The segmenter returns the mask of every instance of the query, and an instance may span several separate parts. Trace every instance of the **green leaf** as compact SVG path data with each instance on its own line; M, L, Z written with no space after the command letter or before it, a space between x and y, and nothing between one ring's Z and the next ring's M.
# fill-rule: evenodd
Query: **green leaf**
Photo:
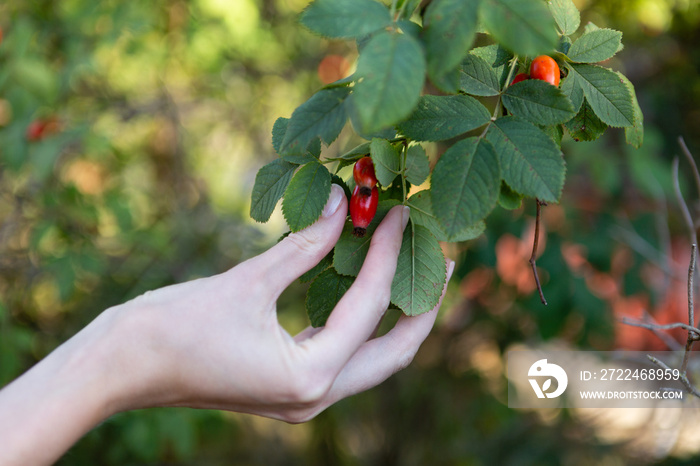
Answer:
M433 212L448 237L455 236L488 215L495 206L498 198L501 178L498 157L492 145L486 140L479 138L469 138L456 143L445 152L434 167L431 179L431 195Z
M537 126L554 141L557 147L561 148L561 144L563 137L564 131L562 125L558 124L559 125L543 126Z
M314 223L320 216L330 194L331 184L331 176L326 167L317 162L311 162L301 167L292 179L285 192L282 206L283 214L291 231L297 232Z
M485 223L480 221L466 228L454 236L448 236L440 224L435 217L432 208L432 199L430 194L430 190L424 190L410 196L408 200L408 204L411 209L410 215L411 221L418 225L425 226L438 241L453 242L458 242L467 241L479 237L485 231Z
M460 84L459 88L466 93L478 96L489 96L498 95L500 91L500 85L498 77L490 64L482 58L473 54L468 54L461 64L460 71Z
M336 174L332 174L331 176L331 180L332 184L336 184L342 188L345 194L348 201L349 203L351 196L352 192L346 182Z
M566 169L563 155L552 139L531 123L524 121L512 116L508 116L496 120L488 130L486 137L493 145L499 155L500 164L503 180L514 190L524 195L534 197L546 202L558 202L563 187Z
M577 73L576 80L583 90L585 96L595 113L601 120L610 126L617 127L634 126L634 105L630 91L618 74L608 69L598 66L586 64L572 64L571 69Z
M446 279L446 268L444 256L438 242L427 228L410 223L405 229L402 244L397 263L397 267L391 289L391 302L401 309L406 315L413 316L430 311L438 304Z
M598 118L586 100L576 116L568 122L565 125L571 136L576 141L592 141L597 139L604 133L608 126Z
M582 63L594 63L606 60L610 58L616 54L621 44L622 32L610 29L596 29L580 36L572 45L567 55L572 61Z
M503 103L511 113L539 125L554 125L563 123L575 116L572 104L560 89L546 82L535 79L530 79L508 87L502 97Z
M393 206L399 205L399 202L395 200L388 200L379 202L376 215L368 227L365 236L361 238L356 237L353 233L354 228L351 222L346 222L342 232L335 247L333 259L333 266L338 273L350 276L357 276L363 264L371 242L372 235L381 221Z
M421 97L415 110L409 117L397 126L400 132L414 141L436 141L449 139L484 125L490 121L490 115L487 109L477 100L469 96L464 95L444 96L426 95Z
M402 18L410 19L416 9L420 4L422 0L399 0L397 3L397 9L403 10Z
M354 278L341 275L331 268L329 268L320 274L311 284L307 293L306 302L307 313L312 326L317 328L325 325L327 319L337 304L354 282Z
M455 94L459 92L460 76L461 72L459 68L456 68L437 78L435 77L431 77L431 82L437 89L446 94Z
M634 87L627 77L619 73L619 75L624 82L633 98L634 112L634 126L625 128L625 132L626 142L636 148L640 148L642 146L644 137L643 114L641 108L637 99Z
M350 88L341 87L337 88L322 89L294 111L286 129L284 138L280 148L282 154L295 154L304 151L312 141L319 137L328 145L334 141L347 121L347 113L344 103L350 92Z
M381 186L389 186L400 171L400 163L399 154L395 147L385 139L373 138L370 144L370 152L374 167L376 177Z
M580 25L580 13L572 0L549 0L548 3L554 19L556 22L563 35L566 36L573 34L577 31Z
M583 102L584 98L583 90L576 80L577 73L574 71L570 71L567 77L562 80L560 86L561 91L569 98L573 105L573 111L578 112Z
M273 126L272 133L272 142L274 150L277 154L281 154L281 148L287 129L289 123L289 119L281 117L275 121Z
M251 197L250 215L255 221L264 223L268 221L277 203L284 193L292 178L296 166L281 159L277 159L261 168L257 173Z
M305 26L311 30L325 37L336 38L355 38L362 37L391 25L392 19L389 10L382 4L373 0L315 0L303 11L300 21Z
M458 66L471 47L476 36L477 16L480 1L446 0L435 0L428 4L424 17L423 25L424 31L423 35L426 48L427 64L428 73L431 79L437 80Z
M508 210L512 210L520 208L522 204L523 196L513 190L504 182L502 182L501 185L498 202L500 206Z
M305 283L313 280L321 273L327 269L332 266L333 258L333 251L332 251L324 257L318 264L298 278L301 283Z
M505 49L501 46L496 44L471 49L470 53L483 59L492 67L498 78L499 88L503 88L509 73L509 62L513 57L512 53Z
M416 186L422 184L428 177L430 173L430 162L424 148L420 145L413 145L408 148L406 156L406 169L405 174L407 181Z
M356 73L361 79L355 86L351 97L360 133L371 133L394 125L409 115L417 103L424 84L425 68L425 59L421 45L410 36L393 32L381 32L373 37L360 53Z
M595 30L600 29L596 24L590 21L586 23L586 24L584 27L584 33L587 33Z
M317 162L320 160L316 157L308 150L304 152L283 154L279 157L285 161L297 165L304 165L311 162Z
M524 56L533 56L549 53L557 46L558 36L555 22L544 1L522 0L483 0L481 10L481 19L486 30L502 45L516 54Z

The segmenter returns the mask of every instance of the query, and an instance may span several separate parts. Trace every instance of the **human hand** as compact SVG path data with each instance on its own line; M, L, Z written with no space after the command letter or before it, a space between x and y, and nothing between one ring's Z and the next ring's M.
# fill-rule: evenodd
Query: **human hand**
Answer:
M292 338L277 322L276 300L295 279L318 263L335 245L346 219L347 201L341 188L334 185L322 217L313 225L284 239L272 248L222 274L156 290L103 312L93 322L0 392L0 435L6 447L0 451L0 465L51 464L88 430L117 412L155 406L188 406L196 408L212 408L252 413L292 422L304 422L338 400L377 385L409 363L434 324L439 304L431 312L415 317L401 316L393 329L381 337L372 338L390 301L390 289L409 209L400 206L392 208L373 235L370 248L357 279L332 312L324 328L308 328ZM449 281L454 264L450 262L447 273ZM36 449L37 438L41 440L42 448Z
M293 338L278 324L275 304L281 293L297 278L316 264L333 248L342 230L347 210L347 201L341 188L335 184L323 215L315 224L300 232L292 234L266 252L245 262L222 274L153 291L112 310L128 334L140 336L123 356L131 362L122 376L130 380L118 404L119 410L158 405L172 405L222 409L253 413L293 422L308 420L334 402L378 384L395 372L408 365L433 325L439 305L432 312L416 317L402 316L394 328L382 337L370 340L389 303L390 290L404 228L408 219L408 208L399 206L391 210L374 234L369 252L358 277L331 314L325 327L317 329L309 327Z

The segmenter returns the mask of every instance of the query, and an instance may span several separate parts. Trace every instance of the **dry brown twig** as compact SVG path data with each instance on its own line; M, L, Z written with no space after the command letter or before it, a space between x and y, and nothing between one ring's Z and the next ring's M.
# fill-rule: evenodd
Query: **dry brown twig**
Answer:
M654 323L636 321L623 317L622 322L628 325L649 329L658 335L658 331L679 328L683 328L688 332L680 372L680 379L687 391L700 399L700 391L692 383L687 375L688 365L692 349L696 341L700 341L700 330L696 326L694 311L694 298L696 282L697 234L696 230L697 226L693 220L689 209L681 193L678 173L679 161L677 156L673 162L673 182L675 194L681 210L688 232L691 248L687 279L688 324L680 322L662 325ZM700 193L700 173L696 164L682 137L679 137L679 143L681 148L692 168L699 195ZM655 364L665 370L670 370L669 366L655 357L648 355L649 359ZM668 345L672 350L676 345Z

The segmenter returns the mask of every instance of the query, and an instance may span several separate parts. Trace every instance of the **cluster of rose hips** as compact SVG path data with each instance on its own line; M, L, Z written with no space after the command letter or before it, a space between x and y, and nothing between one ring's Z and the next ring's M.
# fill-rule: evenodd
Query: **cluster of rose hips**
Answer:
M560 70L558 65L555 60L550 57L545 55L537 56L531 63L529 76L527 73L521 73L515 76L512 83L513 84L530 79L537 79L545 81L555 86L558 86L560 82Z
M377 179L375 175L373 163L371 157L364 157L355 163L353 170L353 176L356 184L350 200L349 209L352 222L354 227L353 234L358 237L363 237L377 210L379 195L377 185Z

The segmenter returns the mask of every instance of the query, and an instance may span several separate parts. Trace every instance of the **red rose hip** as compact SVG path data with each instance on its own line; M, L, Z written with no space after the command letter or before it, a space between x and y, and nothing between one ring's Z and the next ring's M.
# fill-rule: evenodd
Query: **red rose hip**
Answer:
M511 84L512 85L513 85L519 82L530 79L530 77L528 74L524 73L520 73L516 75Z
M375 175L373 163L371 157L364 157L355 163L353 170L353 176L356 183L363 191L365 195L369 195L371 193L371 189L378 183Z
M376 214L378 203L378 187L372 187L368 195L358 184L354 190L350 200L349 209L352 222L354 227L353 234L360 238L364 236L367 228Z
M533 79L543 80L555 86L558 86L560 81L560 70L558 65L554 59L546 55L542 55L535 58L532 62L530 68L530 77Z

